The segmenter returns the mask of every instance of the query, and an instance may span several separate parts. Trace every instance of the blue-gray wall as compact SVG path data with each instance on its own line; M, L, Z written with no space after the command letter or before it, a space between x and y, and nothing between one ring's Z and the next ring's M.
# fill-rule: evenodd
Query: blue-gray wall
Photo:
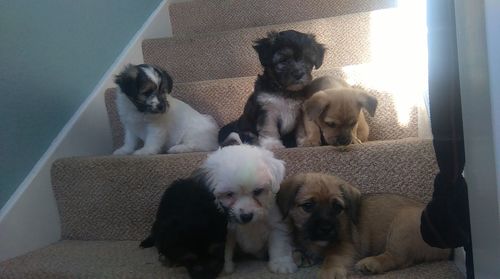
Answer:
M33 167L65 124L90 93L105 72L152 12L159 4L161 0L82 0L78 1L66 0L0 0L0 209Z

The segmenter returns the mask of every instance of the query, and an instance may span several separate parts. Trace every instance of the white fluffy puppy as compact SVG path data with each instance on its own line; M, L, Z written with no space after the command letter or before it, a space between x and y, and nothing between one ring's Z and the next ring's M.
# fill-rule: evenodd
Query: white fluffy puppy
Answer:
M212 189L218 203L228 213L229 221L225 252L225 262L224 269L226 273L234 272L233 255L236 243L243 252L249 253L261 258L269 257L268 267L272 272L281 273L291 273L296 271L297 267L292 258L292 247L290 229L284 222L275 200L275 196L284 177L285 169L283 161L274 158L273 153L260 147L245 145L226 146L209 155L199 171L205 182Z
M115 82L119 87L117 98L117 107L120 119L125 129L124 145L112 154L119 155L131 154L138 155L147 155L165 152L170 153L177 153L203 151L211 151L218 148L217 138L218 126L211 116L201 114L185 103L169 95L172 89L172 80L166 71L148 64L134 65L128 64L120 74L116 76ZM136 150L140 138L144 143L142 148Z

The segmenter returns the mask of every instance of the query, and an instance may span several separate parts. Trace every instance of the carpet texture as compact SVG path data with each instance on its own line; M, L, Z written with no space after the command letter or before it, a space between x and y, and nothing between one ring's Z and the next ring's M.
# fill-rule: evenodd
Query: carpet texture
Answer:
M139 249L139 242L131 241L62 241L28 254L0 264L0 279L57 279L94 278L105 279L109 278L132 279L158 279L162 278L175 279L188 279L187 272L182 268L168 268L160 264L157 253L154 248L146 249ZM389 272L383 275L366 277L355 274L348 278L398 279L403 278L407 279L450 278L463 278L453 263L444 261L424 264L401 270ZM230 276L221 276L221 278L253 279L260 278L264 279L293 278L310 279L315 277L318 271L318 267L304 268L292 275L277 275L268 271L264 262L254 261L236 263L236 272Z
M190 153L149 156L114 156L66 158L55 161L52 170L52 183L60 214L63 239L78 240L141 240L147 236L155 214L159 200L166 187L177 178L187 177L206 157L206 153ZM423 201L428 201L431 196L433 181L437 169L431 140L409 139L389 141L375 141L360 145L354 145L347 148L325 147L284 149L275 152L277 157L285 160L287 174L295 174L301 172L323 172L335 174L359 187L362 192L388 192L399 193Z
M247 77L185 83L174 83L172 95L189 104L199 112L211 115L215 118L220 127L238 118L242 112L248 96L252 93L255 76ZM416 107L412 107L407 113L408 119L408 123L402 124L398 121L394 98L395 94L404 94L404 92L383 92L371 90L366 84L353 84L366 89L372 95L377 97L379 103L374 117L367 116L366 118L370 128L370 140L385 140L398 139L418 136L418 128L417 111ZM115 149L121 146L123 143L124 132L117 113L115 101L116 94L114 89L108 89L105 95L105 100L111 127L113 138L113 144ZM343 68L317 70L313 73L317 77L325 75L330 75L342 78L347 78L346 74ZM349 67L349 75L363 74L364 69L363 64L358 66Z
M337 16L347 14L363 12L387 8L395 6L397 1L393 0L339 0L335 1L329 0L316 0L312 3L302 0L258 0L254 1L242 0L199 0L190 2L174 3L170 6L171 20L174 35L193 33L203 33L221 31L285 23Z
M157 64L170 72L174 80L174 96L186 102L200 112L210 114L222 125L237 118L253 88L254 79L261 69L251 41L266 35L268 31L294 29L304 32L317 34L318 41L325 44L328 49L322 68L314 73L317 77L328 74L348 79L354 74L355 85L362 87L378 98L379 106L374 118L367 117L371 130L369 143L341 148L331 147L297 148L277 150L275 155L286 162L287 175L303 172L322 172L337 175L359 187L363 193L388 192L401 194L424 202L430 200L434 177L438 171L432 141L415 138L418 134L417 109L411 106L407 112L408 124L400 124L395 105L406 92L391 92L368 84L370 74L363 76L358 68L373 62L370 43L370 24L376 14L392 20L390 9L379 15L376 9L394 7L396 0L251 0L196 0L192 2L171 4L170 11L175 37L145 40L142 45L145 63ZM160 264L155 249L140 249L138 245L149 233L162 193L176 179L186 177L206 159L207 153L190 153L149 156L108 156L63 158L54 162L51 171L52 184L61 220L62 237L61 241L16 258L0 263L0 279L113 278L188 278L184 268L166 268ZM452 262L445 261L420 265L378 276L369 277L353 274L348 278L392 278L396 279L453 278L464 278ZM270 273L263 262L250 261L237 264L235 274L223 278L316 278L318 267L300 269L297 273L289 276ZM123 128L118 118L115 102L116 94L115 89L110 89L104 94L115 148L123 144ZM393 77L375 68L379 76ZM389 31L385 35L400 38Z
M256 76L261 70L259 59L252 46L254 40L266 36L267 32L274 30L280 31L291 29L303 32L316 34L317 40L328 48L322 67L329 68L366 63L371 61L370 44L370 18L376 11L323 19L319 19L301 22L259 27L214 33L198 34L165 38L144 40L142 44L145 62L156 64L167 69L176 82L185 82L247 76Z

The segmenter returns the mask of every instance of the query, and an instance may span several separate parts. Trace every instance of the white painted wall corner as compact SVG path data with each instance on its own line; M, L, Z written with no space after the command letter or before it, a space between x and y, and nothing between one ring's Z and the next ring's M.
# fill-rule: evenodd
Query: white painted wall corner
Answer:
M0 262L5 260L51 244L59 240L61 235L59 214L51 185L50 170L53 162L59 158L71 156L103 155L111 153L112 149L111 133L108 121L102 121L108 118L104 101L104 93L107 88L114 87L113 78L127 63L144 63L141 44L143 39L173 36L172 32L168 6L172 0L163 0L140 28L97 84L92 92L64 127L12 196L0 211Z

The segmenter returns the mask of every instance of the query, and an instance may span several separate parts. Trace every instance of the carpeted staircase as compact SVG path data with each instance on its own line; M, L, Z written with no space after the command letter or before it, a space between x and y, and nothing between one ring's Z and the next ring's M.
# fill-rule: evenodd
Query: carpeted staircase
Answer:
M394 7L397 1L375 0L197 0L190 2L172 4L170 8L174 37L143 41L144 62L164 66L172 75L175 83L173 95L185 101L201 112L212 114L221 126L235 119L241 112L247 97L251 93L256 74L260 72L258 59L251 46L254 39L264 36L267 31L293 29L317 34L317 39L329 48L322 68L315 72L316 77L327 74L348 78L344 68L349 67L349 75L362 74L370 58L370 18L381 9ZM187 273L181 268L167 268L161 265L155 249L140 249L138 244L148 233L160 198L167 185L177 178L188 176L206 157L206 153L146 156L111 156L63 158L54 163L52 169L52 183L62 222L61 241L25 255L0 263L0 278L187 278ZM370 142L345 148L325 147L284 149L275 152L278 157L285 160L288 174L310 171L333 173L356 185L364 192L395 192L423 201L429 201L437 168L431 140L418 139L417 108L408 110L409 122L401 125L396 112L395 92L382 91L366 85L361 77L356 85L363 87L378 98L379 106L374 118L367 117L371 128ZM425 264L371 278L463 278L461 274L451 261ZM236 272L228 278L315 278L318 267L300 269L297 273L289 276L273 274L268 271L264 262L250 261L237 264ZM105 94L115 148L123 142L123 130L118 120L114 103L115 89L109 89ZM354 273L351 278L364 277Z

